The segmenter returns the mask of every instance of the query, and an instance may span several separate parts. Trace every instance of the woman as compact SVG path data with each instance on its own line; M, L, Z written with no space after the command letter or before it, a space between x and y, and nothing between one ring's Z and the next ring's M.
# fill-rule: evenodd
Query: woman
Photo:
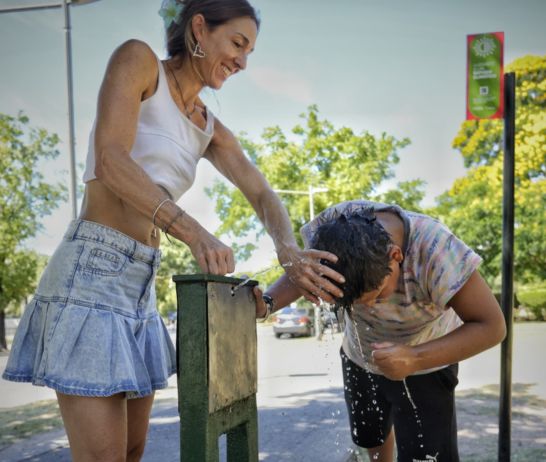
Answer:
M204 156L244 193L274 240L279 260L292 280L306 294L332 301L329 291L338 296L342 293L320 274L339 280L341 276L318 263L320 259L336 260L329 252L301 251L296 244L285 209L257 169L246 159L236 139L198 98L202 87L220 89L229 77L245 69L256 40L260 20L246 0L188 0L184 2L166 1L160 13L166 18L168 60L160 61L146 44L132 39L118 48L111 57L99 95L96 122L92 132L84 180L86 187L80 218L72 222L40 281L35 297L24 313L4 375L7 380L26 381L55 388L74 461L139 460L143 452L154 391L167 386L167 377L175 372L174 349L155 307L154 277L159 263L160 230L187 244L203 272L222 275L235 270L232 251L175 204L192 183L197 162Z

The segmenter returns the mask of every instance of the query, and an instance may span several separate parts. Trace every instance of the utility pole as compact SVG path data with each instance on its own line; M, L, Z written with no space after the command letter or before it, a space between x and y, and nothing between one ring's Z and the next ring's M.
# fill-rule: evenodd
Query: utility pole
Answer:
M67 86L68 124L69 158L69 167L70 183L69 194L72 211L72 218L76 218L77 214L77 191L76 168L75 140L74 117L73 90L72 57L70 7L72 5L76 6L99 1L97 0L62 0L62 2L27 5L16 7L10 7L0 8L0 14L42 10L62 8L64 17L66 74Z
M307 191L296 190L274 189L276 193L288 194L299 195L308 195L309 201L309 212L310 220L313 220L315 216L314 211L314 194L319 193L328 192L328 188L315 188L310 184Z

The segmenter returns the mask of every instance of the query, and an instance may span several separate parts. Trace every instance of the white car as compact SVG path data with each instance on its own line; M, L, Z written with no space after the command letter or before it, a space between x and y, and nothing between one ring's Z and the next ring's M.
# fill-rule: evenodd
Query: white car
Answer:
M290 334L293 336L299 335L306 336L312 336L315 334L314 319L314 312L313 308L285 307L275 312L273 320L273 330L276 337L280 338L282 334Z

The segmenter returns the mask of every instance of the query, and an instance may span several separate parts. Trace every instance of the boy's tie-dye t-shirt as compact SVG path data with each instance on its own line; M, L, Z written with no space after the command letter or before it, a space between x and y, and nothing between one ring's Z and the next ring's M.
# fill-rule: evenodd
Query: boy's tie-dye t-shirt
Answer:
M455 312L448 305L449 300L458 292L482 261L480 257L438 220L422 214L406 211L397 206L361 200L341 203L326 210L300 230L307 247L318 227L341 213L352 213L364 208L373 207L376 212L387 211L397 214L404 223L404 258L396 292L386 300L364 309L353 310L352 319L345 313L346 324L343 345L344 351L351 360L360 366L374 373L380 373L371 362L372 343L386 341L411 345L421 344L440 337L460 326L462 322ZM435 369L429 369L418 373L428 373Z

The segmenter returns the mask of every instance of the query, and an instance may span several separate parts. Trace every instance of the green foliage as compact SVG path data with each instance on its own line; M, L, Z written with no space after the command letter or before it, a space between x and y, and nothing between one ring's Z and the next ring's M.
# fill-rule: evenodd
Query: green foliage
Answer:
M371 197L382 181L393 176L393 165L399 161L398 151L410 143L408 139L398 140L384 133L377 137L367 132L358 134L348 127L335 128L328 120L319 119L317 106L310 106L306 114L301 115L304 123L293 128L290 135L286 135L279 127L265 128L260 142L254 142L242 136L240 140L243 148L248 156L265 176L274 189L285 190L308 191L309 187L318 188L328 188L327 192L314 194L314 212L319 212L333 204L351 199ZM240 191L218 181L206 193L216 201L216 210L222 222L218 232L236 238L246 238L251 233L257 238L265 232L254 212ZM294 232L302 244L298 229L309 220L309 196L305 193L300 195L279 193L291 219ZM405 192L399 196L417 201L419 182L412 187L408 182ZM247 256L252 245L247 243Z
M170 242L166 240L162 244L161 249L162 253L161 262L156 279L156 290L158 309L161 315L165 317L172 312L176 312L176 294L175 285L171 277L175 275L200 273L199 268L187 246L177 241Z
M416 212L423 213L423 210L420 205L425 195L424 186L425 188L425 182L420 179L397 183L397 187L394 189L373 197L373 200L389 204L396 204L406 210L410 210Z
M546 288L539 288L518 293L520 300L525 306L530 307L537 307L546 308Z
M12 311L15 315L19 314L20 303L26 296L34 291L36 287L36 278L38 263L38 255L32 251L20 250L7 256L4 261L5 267L2 271L2 289L0 292L0 306L3 306L6 311Z
M533 318L537 320L544 321L546 320L546 285L542 284L543 285L520 288L517 294L522 306L532 313Z
M0 303L7 303L5 310L6 314L10 316L19 317L30 295L34 293L40 278L47 264L49 257L39 254L31 250L22 249L9 257L5 274L6 274L3 298Z
M20 113L17 117L0 114L0 311L5 310L8 305L19 302L34 290L39 257L35 253L25 250L22 246L25 240L35 235L40 228L40 218L50 213L65 196L65 189L61 184L52 185L45 182L39 167L43 160L55 158L58 154L56 147L59 140L57 136L49 134L43 129L29 129L29 119Z
M515 61L507 67L506 72L515 72L517 81L516 96L516 156L515 179L515 278L521 282L546 279L546 242L544 238L546 193L546 57L526 56ZM452 144L461 152L465 165L469 169L466 176L455 181L451 189L439 197L437 207L431 212L439 216L452 230L484 258L482 271L491 283L500 273L502 246L502 222L503 120L464 121Z

